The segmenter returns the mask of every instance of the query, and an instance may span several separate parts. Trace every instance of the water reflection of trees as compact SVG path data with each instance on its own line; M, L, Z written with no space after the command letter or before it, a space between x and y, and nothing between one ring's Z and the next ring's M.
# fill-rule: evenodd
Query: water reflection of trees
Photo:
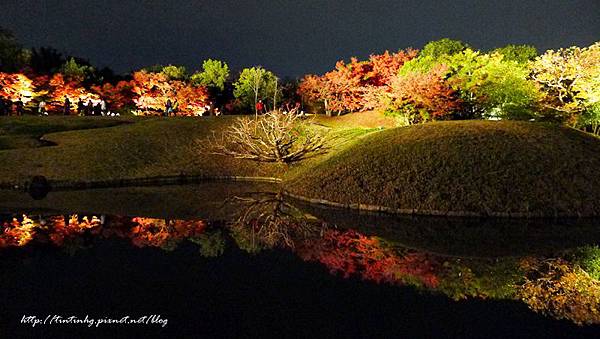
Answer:
M266 248L283 247L294 248L298 242L311 238L318 238L322 233L325 226L322 222L311 220L298 208L284 200L281 194L263 193L255 193L242 196L237 196L227 200L225 204L237 206L231 221L227 223L233 237L241 248L253 252Z
M56 216L20 216L1 219L0 247L20 247L39 241L66 248L80 243L83 237L128 239L135 247L154 247L173 251L181 242L189 241L198 245L200 254L206 257L215 257L224 253L227 240L230 236L240 248L252 253L269 248L286 248L295 253L304 261L321 263L332 273L344 277L359 277L367 281L397 285L409 285L419 289L436 291L456 300L470 298L521 300L534 310L559 319L567 319L578 324L600 324L600 282L596 271L600 258L600 249L596 246L560 252L551 256L528 256L493 258L471 258L446 256L402 247L383 238L354 230L332 228L308 217L276 195L251 195L231 200L237 207L235 217L227 223L212 223L201 219L180 220L138 217L64 215Z

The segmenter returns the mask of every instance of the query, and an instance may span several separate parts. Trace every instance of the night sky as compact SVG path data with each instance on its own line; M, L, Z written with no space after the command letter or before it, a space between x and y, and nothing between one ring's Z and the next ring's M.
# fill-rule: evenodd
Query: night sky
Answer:
M600 40L600 0L461 0L445 1L423 0L416 1L352 0L341 1L313 0L234 1L226 0L185 0L179 1L157 0L104 0L100 1L36 0L0 0L0 25L13 31L21 42L28 47L52 46L63 52L89 59L96 66L108 66L120 73L155 64L184 64L190 71L199 68L202 60L211 57L227 61L233 69L259 64L283 76L297 76L307 73L321 73L332 68L337 60L356 56L362 59L370 54L410 47L420 48L428 41L446 37L463 40L478 48L487 49L513 43L533 44L540 50L576 45L584 46Z

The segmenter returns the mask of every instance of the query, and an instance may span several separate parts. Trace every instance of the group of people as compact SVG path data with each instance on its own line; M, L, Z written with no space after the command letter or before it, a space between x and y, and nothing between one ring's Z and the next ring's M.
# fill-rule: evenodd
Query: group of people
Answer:
M294 105L293 103L288 101L282 104L279 109L282 112L290 112L294 111L302 114L303 116L304 112L303 111L297 112L301 109L301 104L298 100ZM258 102L256 102L255 109L257 114L267 113L267 108L265 104L264 104L262 100L258 100Z
M196 116L204 116L207 112L209 116L210 115L220 116L222 113L218 107L214 107L214 104L211 102L209 102L194 114ZM169 99L166 102L164 112L164 116L174 116L178 109L179 105L177 98L174 102Z
M86 104L80 97L77 103L77 114L81 116L104 116L111 115L111 113L108 109L107 103L103 98L95 104L90 98ZM65 98L65 106L64 104L65 110L70 107L70 102L68 102L68 98Z
M81 116L116 116L120 113L113 113L108 110L107 102L103 99L95 103L90 99L85 103L80 97L77 103L77 114ZM14 102L10 100L5 100L4 98L0 98L0 115L13 115L20 116L25 113L25 107L23 99L21 98ZM37 107L37 113L41 116L47 116L49 113L47 108L47 104L45 100L40 100ZM71 102L68 97L65 97L61 111L63 115L71 115Z
M13 102L9 100L5 100L4 98L0 98L0 116L16 115L19 116L23 115L24 111L25 111L24 102L22 98L13 103Z

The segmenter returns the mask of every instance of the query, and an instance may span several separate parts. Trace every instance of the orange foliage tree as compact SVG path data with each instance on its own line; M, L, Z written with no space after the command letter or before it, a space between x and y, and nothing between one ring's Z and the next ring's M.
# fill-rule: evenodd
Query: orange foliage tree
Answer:
M32 80L23 74L17 73L6 73L0 72L0 95L3 99L15 102L21 99L25 103L29 102L35 95L35 87Z
M120 81L115 85L108 83L102 85L98 85L92 86L92 91L97 94L103 99L106 100L110 108L110 109L119 111L125 108L125 107L133 104L134 94L133 89L133 85L132 81Z
M132 87L134 94L133 101L139 110L137 114L144 115L156 115L163 111L168 100L179 106L175 115L190 116L197 115L203 112L209 97L207 90L203 87L197 87L178 80L170 80L162 73L151 73L144 71L138 71L133 74Z
M426 73L416 72L412 72L405 75L397 75L392 78L389 95L389 102L383 104L388 104L386 108L403 120L404 124L409 124L431 120L441 120L449 118L452 113L460 109L462 103L461 102L456 91L452 89L445 79L447 72L445 66L441 65Z
M306 100L310 102L323 102L327 113L334 111L340 114L344 112L354 112L368 109L365 94L377 87L388 87L390 79L395 75L403 64L416 56L417 52L411 49L394 53L386 52L380 55L371 55L368 61L360 61L353 57L349 63L338 61L334 70L326 73L322 76L308 75L304 78L299 86L298 93Z
M90 99L95 104L100 101L100 97L96 94L89 91L79 82L75 80L66 80L64 76L60 73L56 73L51 77L43 76L36 78L34 82L40 91L40 95L48 98L47 109L51 112L58 112L63 110L65 97L69 98L71 110L71 114L76 114L77 102L80 99L87 103Z

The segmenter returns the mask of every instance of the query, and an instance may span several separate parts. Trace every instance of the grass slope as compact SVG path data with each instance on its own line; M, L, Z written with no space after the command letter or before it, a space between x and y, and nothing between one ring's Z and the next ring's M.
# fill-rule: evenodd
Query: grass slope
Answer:
M22 183L35 175L42 175L51 180L81 182L183 175L226 176L230 175L249 176L278 176L285 170L281 165L259 163L200 153L208 136L223 130L233 122L234 117L200 118L158 118L136 119L134 123L110 127L45 134L44 139L57 144L57 146L18 149L0 150L0 184ZM82 118L70 117L74 124ZM105 118L95 118L99 125Z
M581 215L600 215L600 177L596 174L600 165L600 141L595 137L570 129L534 123L477 121L441 122L402 128L383 129L372 127L379 124L368 112L350 117L331 118L317 117L315 128L328 129L334 138L329 153L289 166L240 160L202 152L210 135L220 133L233 123L237 117L201 118L127 118L33 117L0 119L0 137L12 145L20 144L20 149L0 149L0 186L22 184L35 175L42 175L53 181L74 182L105 181L181 175L196 176L247 176L284 178L284 188L294 194L346 204L365 204L425 213L454 211L480 214ZM42 136L57 145L42 147L34 140Z
M9 117L0 117L0 150L11 149L39 147L45 145L38 139L45 134L64 131L90 129L110 127L119 125L133 121L131 118L105 118L99 119L95 117L76 117L78 118L55 116L42 117L30 116L24 116L19 118Z
M513 213L535 215L600 215L600 139L571 129L535 123L519 122L457 121L436 123L386 130L372 134L318 163L300 168L286 178L285 188L294 194L346 204L364 204L411 210L418 212L438 211L442 213L450 211L470 212L484 215Z

